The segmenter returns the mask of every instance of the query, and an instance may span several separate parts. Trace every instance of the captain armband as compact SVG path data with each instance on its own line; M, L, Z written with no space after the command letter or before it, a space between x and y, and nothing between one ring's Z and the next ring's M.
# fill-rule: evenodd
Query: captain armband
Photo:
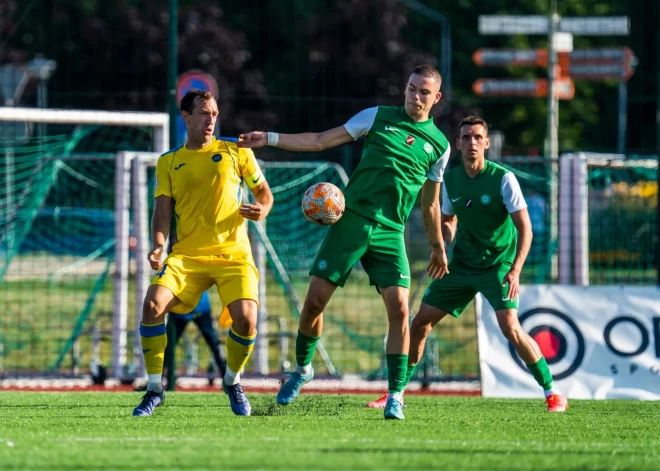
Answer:
M247 183L249 188L254 188L259 185L265 181L265 177L260 169L257 169L257 171L249 177L247 179Z

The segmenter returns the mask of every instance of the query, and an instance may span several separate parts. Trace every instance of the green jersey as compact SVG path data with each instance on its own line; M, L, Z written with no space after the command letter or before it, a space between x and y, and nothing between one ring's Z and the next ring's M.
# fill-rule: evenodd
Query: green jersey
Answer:
M380 106L363 110L343 125L354 139L365 136L365 142L361 160L344 191L347 209L396 230L403 231L407 220L423 183L428 179L438 182L443 182L443 173L450 154L450 146L445 136L435 125L432 119L419 123L412 120L403 107Z
M527 207L518 182L513 173L503 167L487 160L482 171L473 178L469 177L463 165L459 165L446 173L443 187L442 212L447 215L457 215L457 224L456 241L449 270L464 273L484 272L504 264L513 264L517 246L517 231L509 214Z

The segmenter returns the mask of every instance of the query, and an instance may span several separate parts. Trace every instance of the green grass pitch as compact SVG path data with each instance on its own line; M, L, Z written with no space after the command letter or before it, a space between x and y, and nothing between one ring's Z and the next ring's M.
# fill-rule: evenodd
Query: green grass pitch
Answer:
M254 416L247 418L235 417L230 411L226 397L220 393L169 393L165 404L150 418L133 418L130 413L141 397L136 393L44 393L2 392L0 396L0 469L95 470L195 470L199 469L276 470L552 470L658 470L660 466L660 403L633 401L574 401L566 414L547 414L542 400L507 400L409 396L406 402L406 421L383 421L382 410L364 408L368 396L304 395L290 407L277 407L273 394L250 394Z

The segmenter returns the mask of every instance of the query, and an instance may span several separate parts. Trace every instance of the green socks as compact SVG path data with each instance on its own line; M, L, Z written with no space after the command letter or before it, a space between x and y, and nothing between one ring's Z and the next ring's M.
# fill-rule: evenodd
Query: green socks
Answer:
M539 385L545 390L551 390L553 382L553 378L551 374L545 358L541 357L539 361L531 365L526 365Z
M386 358L388 370L388 391L391 393L401 393L404 389L407 383L408 361L408 355L402 354L387 354Z
M302 366L306 366L311 364L317 344L320 338L321 337L311 337L304 335L299 330L296 340L296 357L297 365Z
M413 377L417 367L417 364L408 364L407 366L407 370L405 378L405 386L407 386L410 382L412 378Z

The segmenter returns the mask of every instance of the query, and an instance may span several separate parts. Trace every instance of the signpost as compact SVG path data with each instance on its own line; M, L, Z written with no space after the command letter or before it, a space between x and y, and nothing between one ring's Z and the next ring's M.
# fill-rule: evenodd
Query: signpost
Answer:
M479 79L473 83L473 89L476 95L481 96L507 96L530 97L547 97L549 90L547 79ZM559 100L569 100L573 98L575 90L573 82L570 78L562 77L555 81L555 92Z
M515 34L534 35L545 35L549 33L549 27L548 16L542 15L480 15L478 21L479 33L483 35L511 35ZM630 30L628 17L624 16L616 17L569 17L560 19L557 31L580 35L605 36L627 36Z
M618 124L617 153L625 153L625 148L627 121L627 81L633 76L633 69L637 61L632 51L627 47L604 47L602 48L591 48L577 49L571 54L569 72L572 78L580 80L600 81L607 80L615 80L619 81L618 100Z
M541 67L547 65L548 57L548 51L544 49L503 49L481 48L472 55L474 63L480 66L534 66Z
M574 95L573 79L596 80L619 79L619 152L624 152L625 136L626 81L631 77L634 58L629 48L590 48L573 50L572 35L593 36L627 36L630 32L630 24L627 16L561 18L557 13L557 0L551 0L551 10L549 15L480 15L478 19L479 33L483 35L548 35L548 50L529 49L515 50L478 49L473 56L474 63L481 66L524 66L547 67L547 79L525 80L508 80L478 79L472 87L478 96L519 96L538 97L547 96L548 103L546 155L551 158L549 199L550 205L550 226L549 251L555 245L558 234L558 188L556 178L558 171L558 99L572 99ZM552 255L551 273L554 278L558 272L558 256Z
M575 64L571 63L569 70L570 76L576 79L593 80L615 80L626 81L632 76L633 72L630 64L618 63L609 64L605 63L601 64Z
M548 49L510 49L480 48L475 51L472 57L475 64L481 66L519 66L546 67L548 63ZM627 47L605 47L601 48L583 48L573 49L569 54L570 63L583 65L588 64L600 64L615 65L619 64L632 72L632 66L635 62L635 58L631 50Z
M633 52L627 47L603 47L601 48L587 48L575 49L571 54L571 61L576 62L601 62L605 61L618 62L631 62L633 59Z

